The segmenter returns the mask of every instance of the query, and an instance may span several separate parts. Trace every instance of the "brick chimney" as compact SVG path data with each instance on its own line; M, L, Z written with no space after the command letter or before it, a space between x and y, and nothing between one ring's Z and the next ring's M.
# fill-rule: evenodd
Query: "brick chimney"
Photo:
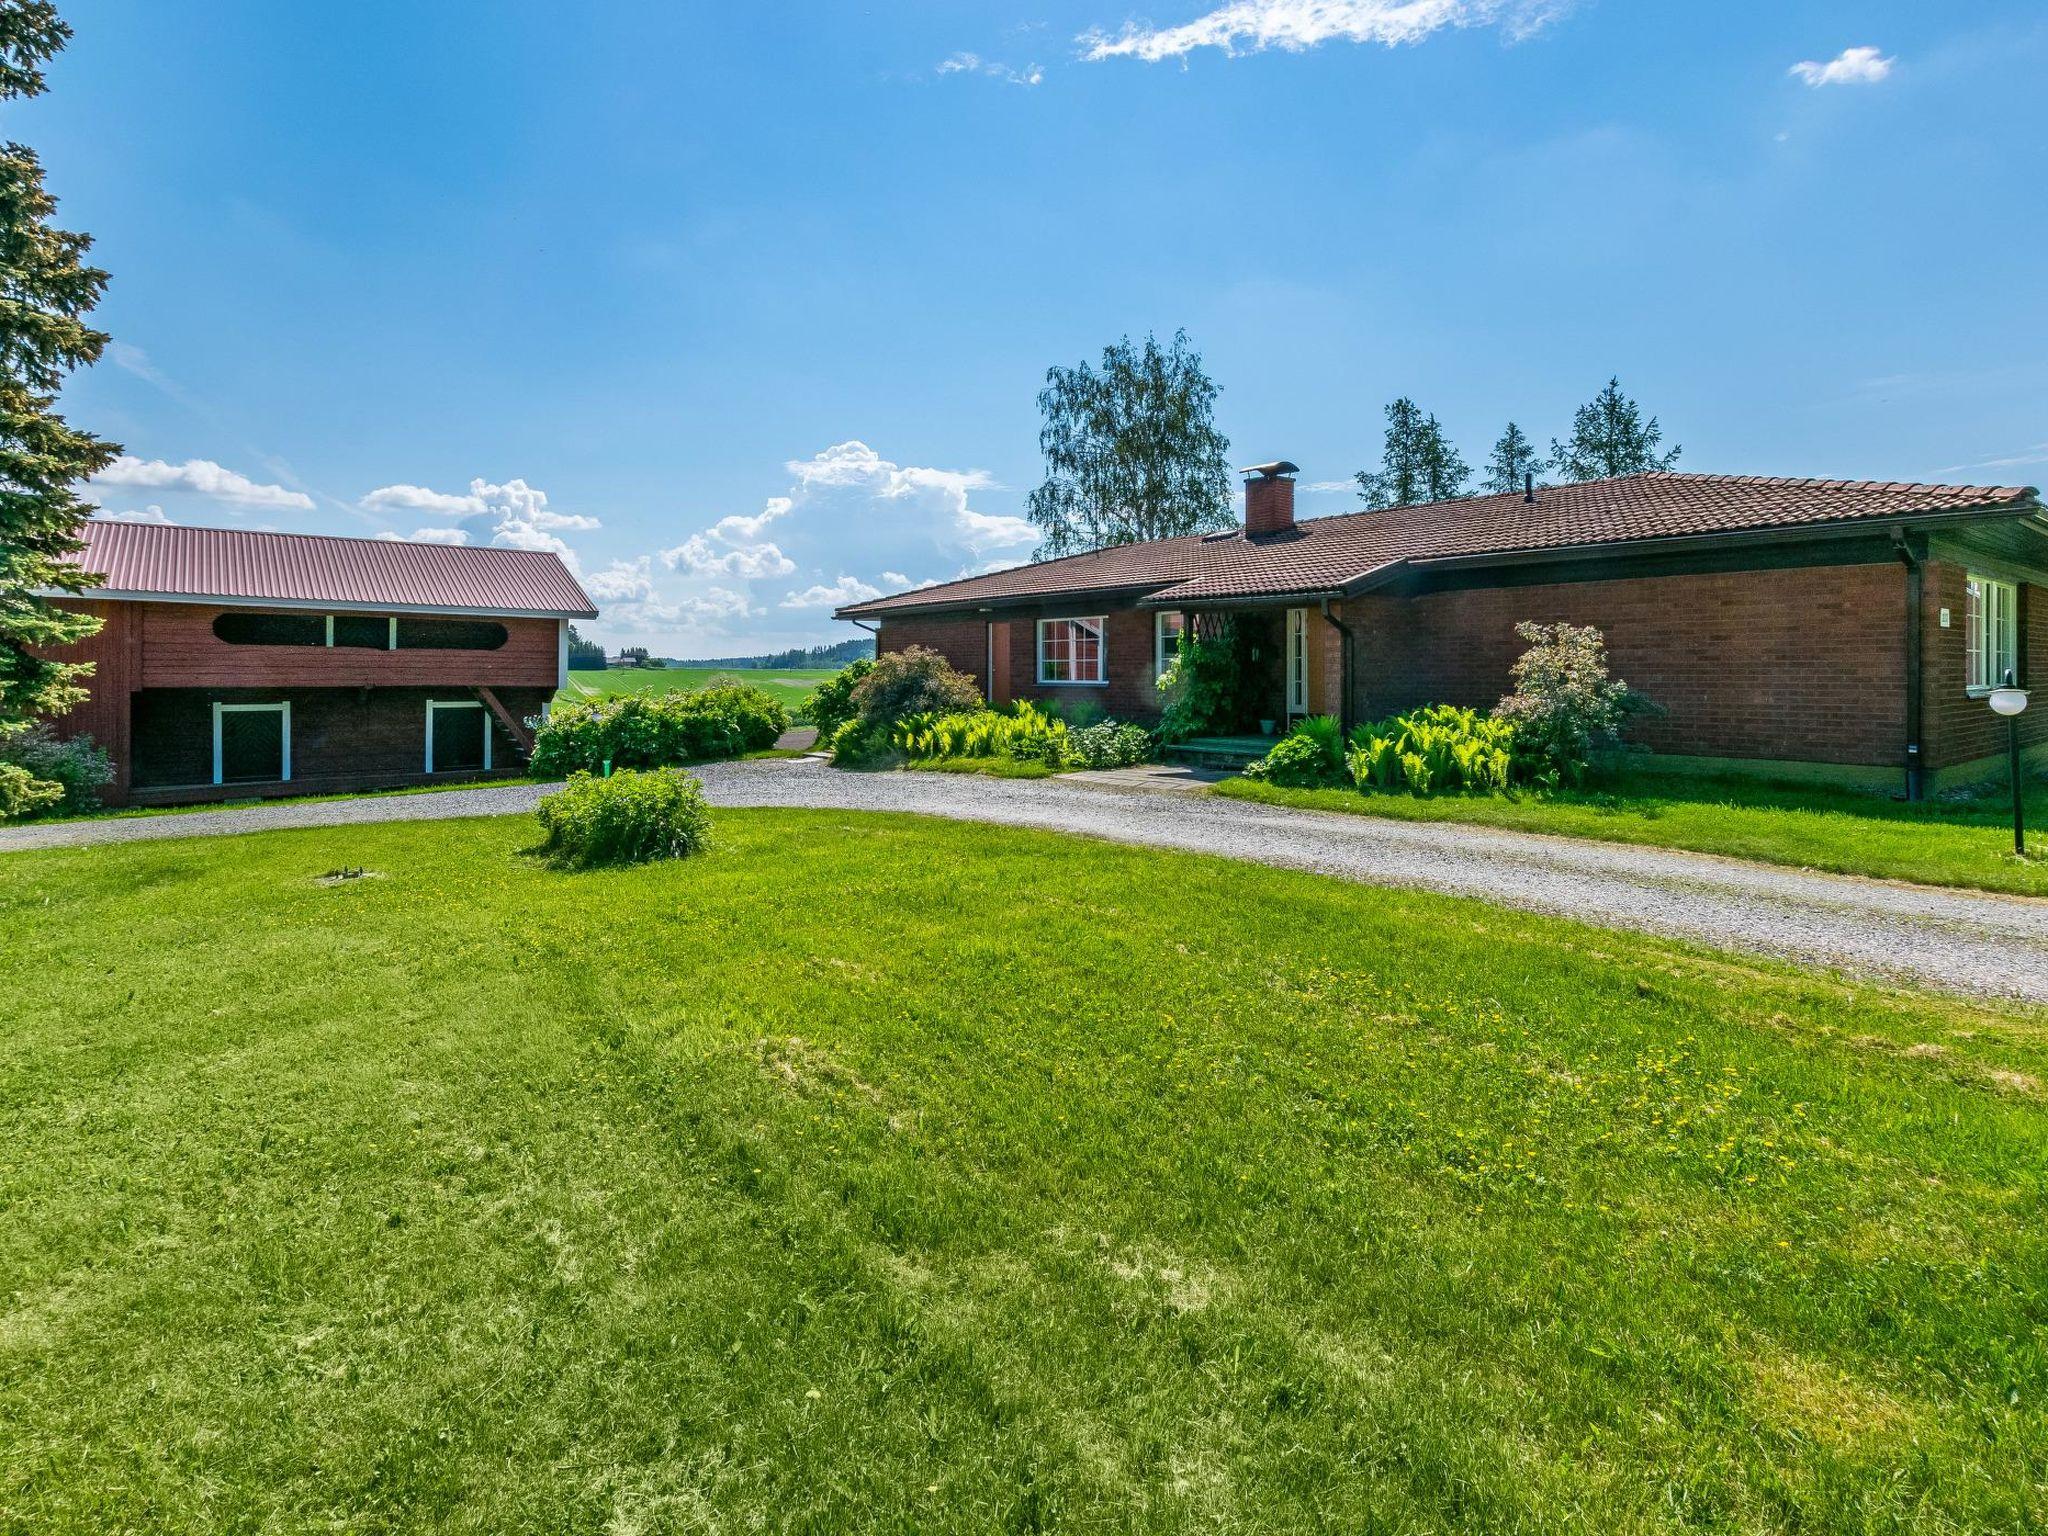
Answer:
M1245 468L1245 531L1247 536L1254 537L1290 531L1295 527L1294 501L1296 465L1284 460Z

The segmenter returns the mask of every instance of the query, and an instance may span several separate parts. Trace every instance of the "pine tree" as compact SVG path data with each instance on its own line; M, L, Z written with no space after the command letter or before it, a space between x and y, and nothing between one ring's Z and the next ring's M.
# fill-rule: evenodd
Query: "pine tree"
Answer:
M1127 337L1105 349L1099 371L1084 361L1073 368L1051 367L1038 401L1044 419L1039 442L1047 464L1046 480L1028 497L1027 514L1043 536L1034 558L1045 559L1126 543L1229 528L1233 523L1227 439L1213 425L1213 405L1219 389L1207 376L1182 331L1164 349L1148 334L1140 348Z
M83 323L105 289L107 273L83 263L91 238L52 226L56 200L44 189L42 168L34 152L16 142L0 143L0 275L6 302L0 304L0 737L20 731L33 716L62 713L86 697L79 682L90 666L54 663L37 654L38 649L85 639L101 627L98 618L64 610L36 595L39 589L80 594L98 582L72 561L81 548L77 523L89 508L72 487L110 463L119 448L70 426L52 407L65 374L96 361L109 338ZM71 32L47 0L0 0L0 101L33 96L45 89L41 65L62 48Z
M1545 468L1545 461L1534 444L1514 421L1510 421L1494 446L1483 470L1483 486L1488 493L1503 494L1524 491L1529 475L1541 476Z
M1663 433L1655 416L1644 422L1638 404L1621 392L1617 377L1612 379L1594 399L1576 411L1569 443L1552 442L1552 466L1563 479L1575 482L1668 469L1674 467L1682 450L1676 446L1661 455L1657 451Z
M1403 397L1386 406L1387 421L1381 466L1377 471L1358 471L1355 476L1361 498L1369 508L1379 509L1452 499L1464 495L1471 472L1433 415L1425 415L1411 399Z

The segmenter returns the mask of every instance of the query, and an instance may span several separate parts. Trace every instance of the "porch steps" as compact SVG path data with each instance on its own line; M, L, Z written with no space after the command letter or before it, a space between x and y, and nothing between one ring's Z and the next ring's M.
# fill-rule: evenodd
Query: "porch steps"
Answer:
M1264 757L1279 738L1260 736L1193 737L1164 748L1162 755L1167 761L1182 762L1204 767L1237 770Z

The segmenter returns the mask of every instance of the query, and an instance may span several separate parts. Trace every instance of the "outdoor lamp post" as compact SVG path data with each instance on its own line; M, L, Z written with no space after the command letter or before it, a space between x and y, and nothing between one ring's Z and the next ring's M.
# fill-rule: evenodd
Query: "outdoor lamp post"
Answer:
M1995 713L2007 719L2009 734L2009 756L2012 785L2015 854L2023 856L2025 852L2023 810L2023 788L2019 724L2019 717L2028 705L2028 692L2016 686L2013 671L2007 670L2005 684L1992 690L1988 698L1989 705Z

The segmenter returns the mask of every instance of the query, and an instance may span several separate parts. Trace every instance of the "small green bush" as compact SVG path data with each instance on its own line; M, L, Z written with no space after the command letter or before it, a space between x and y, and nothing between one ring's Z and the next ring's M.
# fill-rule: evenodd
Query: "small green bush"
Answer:
M0 819L11 819L44 810L78 814L100 806L100 791L115 778L111 758L87 735L60 741L48 725L39 723L0 739L0 763L17 768L40 786L55 785L57 793L53 799L44 788L37 787L32 796L0 794ZM34 809L7 810L8 803L26 804L27 798L35 800Z
M1175 658L1156 683L1163 704L1160 734L1163 740L1179 741L1214 732L1234 729L1246 712L1247 673L1246 640L1235 620L1225 619L1213 629L1198 635L1192 628L1182 630Z
M834 765L849 768L871 768L885 766L898 760L900 754L893 742L893 728L884 722L869 723L854 719L843 722L835 731L828 743Z
M544 832L543 850L555 864L570 868L588 868L686 857L702 850L708 843L711 817L698 780L672 767L647 771L623 770L601 779L580 771L570 775L564 788L544 798L534 812Z
M798 713L818 730L818 743L829 748L838 729L856 715L852 696L854 689L874 668L874 660L863 658L856 660L819 683Z
M1261 760L1246 767L1245 777L1285 787L1329 787L1343 784L1346 780L1345 745L1341 722L1331 716L1317 716L1302 721Z
M1068 732L1066 749L1069 760L1080 768L1098 770L1127 767L1147 761L1152 754L1153 738L1144 728L1133 724L1106 721Z
M1361 791L1405 789L1415 795L1458 790L1493 793L1508 788L1522 759L1516 749L1516 722L1442 703L1355 728L1345 762L1352 781Z
M788 713L773 696L754 686L729 681L689 692L629 693L592 702L558 705L537 733L530 770L540 777L558 777L574 772L601 773L608 760L613 768L646 768L731 758L770 747L788 726Z

